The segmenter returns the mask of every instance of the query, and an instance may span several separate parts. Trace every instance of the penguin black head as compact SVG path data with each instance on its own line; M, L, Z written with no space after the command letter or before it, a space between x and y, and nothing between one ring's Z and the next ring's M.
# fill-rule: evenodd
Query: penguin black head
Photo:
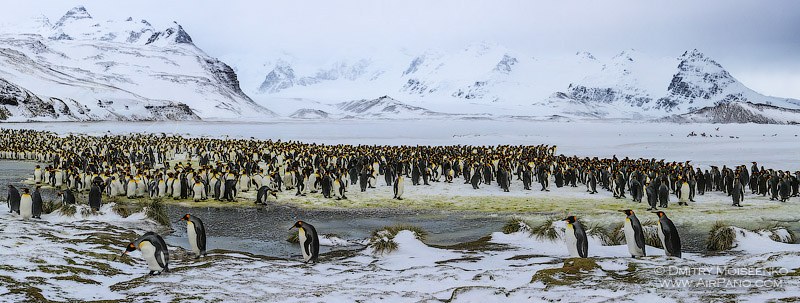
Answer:
M24 194L29 194L30 192L29 188L24 188L22 189Z
M576 217L574 216L569 216L562 220L565 221L570 224L572 224L576 222Z
M666 217L666 214L662 211L656 211L652 213L656 214L659 218Z
M624 210L618 210L621 212L625 213L626 216L629 216L633 214L634 212L632 210L628 209Z
M294 228L302 228L304 223L303 221L297 221L289 230L293 229Z
M133 242L131 242L126 246L126 250L120 255L122 256L126 255L129 252L135 251L136 249L136 248Z
M189 221L190 219L190 214L186 214L178 221Z

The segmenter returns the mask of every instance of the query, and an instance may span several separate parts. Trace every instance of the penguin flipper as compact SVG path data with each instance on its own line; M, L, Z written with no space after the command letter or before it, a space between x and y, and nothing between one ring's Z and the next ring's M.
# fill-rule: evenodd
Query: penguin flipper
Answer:
M643 231L640 224L638 228L633 228L634 232L635 243L637 247L641 248L643 253L646 255L645 250L646 249Z
M680 257L680 240L677 233L675 226L671 221L666 224L662 224L662 227L664 235L664 242L666 246L665 249L669 255Z
M195 231L199 238L197 242L198 247L200 251L200 255L204 254L206 250L206 236L205 229L203 225L204 224L194 224L195 226Z

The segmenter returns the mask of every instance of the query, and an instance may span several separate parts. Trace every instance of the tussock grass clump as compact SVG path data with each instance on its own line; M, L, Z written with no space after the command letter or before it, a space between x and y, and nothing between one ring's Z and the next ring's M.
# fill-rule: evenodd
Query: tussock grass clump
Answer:
M383 255L391 252L397 249L398 245L394 240L394 238L400 231L407 230L413 232L416 239L424 242L427 236L427 232L420 228L415 226L405 225L396 225L384 227L373 232L369 242L368 247L373 248L373 253Z
M713 224L708 237L706 246L709 251L721 251L728 250L735 247L735 241L736 235L735 231L732 227L727 224L723 222L718 221Z
M74 217L77 212L77 207L73 204L68 204L63 206L57 211L62 215L68 217Z
M135 203L127 203L119 201L113 204L111 208L114 213L124 218L125 218L135 213L141 212L144 209L149 206L150 203L145 202Z
M603 246L620 245L625 243L624 232L622 229L622 224L621 224L613 229L609 230L602 226L598 225L594 225L590 227L587 231L588 236L593 236L599 238Z
M769 235L770 239L777 242L787 243L792 244L796 242L797 238L793 231L786 227L781 225L776 224L765 228L754 230L754 232L764 235Z
M541 224L532 228L530 234L539 240L544 240L555 241L560 237L560 233L554 225L554 222L560 221L560 219L556 217L549 217Z
M170 221L167 214L167 209L161 200L162 199L154 199L145 203L146 205L145 207L146 211L145 213L148 218L162 225L166 226L170 226Z
M52 201L53 200L51 200L43 202L42 209L42 213L46 214L50 214L62 207L61 206L61 202L57 203Z
M291 232L287 237L286 241L290 243L297 244L299 244L299 236L297 232Z
M648 225L642 224L642 228L644 233L645 243L646 245L658 248L664 248L658 235L658 230L659 226L655 224Z
M531 228L529 224L520 217L512 217L503 227L502 233L509 234L519 232L521 231L526 232L531 232Z

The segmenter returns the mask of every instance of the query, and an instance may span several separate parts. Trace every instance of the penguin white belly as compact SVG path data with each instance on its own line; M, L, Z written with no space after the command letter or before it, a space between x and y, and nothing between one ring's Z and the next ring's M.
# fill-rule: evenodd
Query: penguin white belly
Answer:
M120 196L124 195L124 187L122 183L121 182L117 182L116 187L117 191L117 195Z
M690 194L690 189L688 184L683 184L681 188L681 193L680 202L687 202Z
M143 257L146 261L148 265L149 270L156 271L162 271L163 269L159 264L156 258L156 247L146 241L140 242L139 249Z
M42 171L39 169L38 169L34 171L34 181L37 183L41 183L42 179Z
M250 184L250 178L246 175L242 175L242 176L239 181L239 187L242 191L246 192L249 190Z
M303 256L304 261L308 261L311 257L311 253L310 252L306 250L305 243L307 238L306 235L304 228L300 228L298 234L299 244L300 242L301 248L301 252Z
M397 183L397 190L396 197L400 199L404 192L404 183L402 179L400 179Z
M333 183L332 190L336 198L339 199L341 198L340 191L340 182L336 181Z
M27 220L31 218L32 216L32 199L30 195L23 195L21 198L20 203L20 207L19 212L22 219Z
M134 182L129 182L127 186L127 191L126 193L128 198L134 198L136 195L137 188L137 184Z
M180 198L180 196L182 188L181 181L179 180L175 180L173 184L172 197L175 198Z
M195 184L193 187L194 195L193 197L195 201L199 201L203 199L204 197L204 186L201 184Z
M137 197L144 197L146 193L146 189L147 187L144 182L136 182L136 188L135 193Z
M576 238L574 229L572 226L572 224L568 224L565 233L565 237L570 257L580 257L577 247L577 238Z
M60 171L56 171L58 172L55 172L55 187L61 187L63 184L63 175Z
M200 250L197 244L197 235L195 229L195 227L193 223L189 221L187 221L187 231L190 247L195 255L199 255L200 254Z
M162 181L163 182L159 182L158 187L158 197L164 198L166 191L166 184Z
M624 224L624 232L626 241L629 251L632 256L643 256L643 251L637 246L636 242L635 233L632 226L630 219L626 218Z

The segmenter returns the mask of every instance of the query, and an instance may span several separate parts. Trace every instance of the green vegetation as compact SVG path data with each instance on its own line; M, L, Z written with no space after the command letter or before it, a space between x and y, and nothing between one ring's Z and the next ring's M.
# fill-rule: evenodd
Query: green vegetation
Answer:
M413 232L416 239L424 242L427 236L427 232L418 227L407 225L396 225L392 226L388 226L374 231L369 241L368 247L372 248L374 253L382 255L390 253L398 248L397 244L394 240L394 238L400 231L407 230Z
M503 233L508 234L515 233L521 231L530 232L531 230L530 224L529 224L519 217L513 217L503 226Z
M556 217L549 217L541 224L532 228L531 231L532 236L539 240L545 240L554 241L558 239L560 235L553 223L561 220Z
M721 251L728 250L735 247L735 240L736 236L735 232L733 228L727 224L723 222L717 221L713 225L708 237L706 246L709 251Z
M531 283L538 282L544 283L547 287L552 286L561 286L572 285L582 280L585 276L590 275L593 271L601 269L600 267L593 258L572 258L564 260L563 267L557 268L552 268L539 270L532 276Z

